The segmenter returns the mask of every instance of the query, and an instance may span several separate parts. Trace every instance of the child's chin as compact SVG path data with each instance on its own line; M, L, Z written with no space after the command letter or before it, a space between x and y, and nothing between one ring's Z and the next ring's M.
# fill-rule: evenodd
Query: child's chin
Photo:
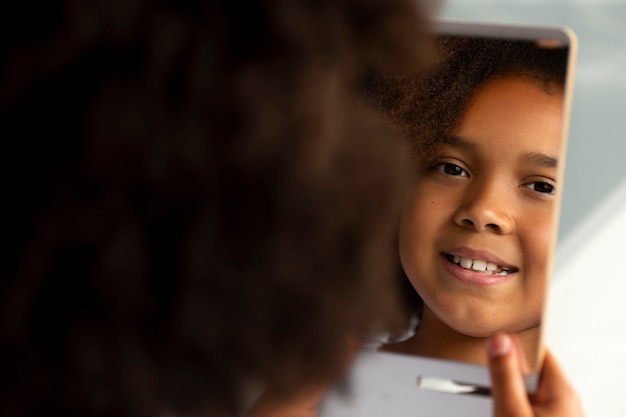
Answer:
M500 323L470 323L460 323L452 328L459 333L469 337L480 338L488 338L499 333L505 333L514 334L526 331L533 328L537 328L539 325L539 321L535 324L531 325L518 324L520 325L508 325Z
M453 326L451 326L455 331L461 334L469 337L478 338L488 338L498 333L503 332L502 327L492 323L462 323L457 323Z

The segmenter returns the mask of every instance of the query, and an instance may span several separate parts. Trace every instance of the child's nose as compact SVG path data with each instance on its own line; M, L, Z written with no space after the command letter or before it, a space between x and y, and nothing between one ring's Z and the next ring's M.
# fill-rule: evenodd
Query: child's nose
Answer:
M470 190L454 214L454 219L455 223L462 227L475 229L477 232L490 231L500 234L508 234L512 232L514 227L514 221L511 204L507 204L507 196L499 192L495 186L488 186Z

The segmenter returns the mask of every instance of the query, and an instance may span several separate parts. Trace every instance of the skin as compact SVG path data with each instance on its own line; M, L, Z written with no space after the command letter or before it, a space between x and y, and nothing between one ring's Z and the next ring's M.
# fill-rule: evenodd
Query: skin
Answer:
M405 272L424 301L424 313L416 335L408 341L390 346L387 350L486 364L484 352L486 338L500 332L516 333L526 351L528 363L535 364L551 233L551 219L555 196L561 113L563 96L560 90L550 91L540 82L522 76L508 76L490 81L479 89L456 130L437 151L434 159L422 168L409 196L400 226L400 256ZM463 268L453 262L452 255L487 261L510 269L508 275L486 275Z

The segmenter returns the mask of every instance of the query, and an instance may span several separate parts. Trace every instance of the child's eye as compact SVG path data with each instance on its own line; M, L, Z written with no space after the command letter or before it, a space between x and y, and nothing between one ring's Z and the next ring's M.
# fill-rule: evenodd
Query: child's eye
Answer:
M555 194L555 185L552 184L544 181L535 181L537 182L532 182L522 185L525 187L537 192L547 194Z
M443 163L437 163L431 168L447 175L458 176L469 177L469 173L459 166L452 163L447 162Z

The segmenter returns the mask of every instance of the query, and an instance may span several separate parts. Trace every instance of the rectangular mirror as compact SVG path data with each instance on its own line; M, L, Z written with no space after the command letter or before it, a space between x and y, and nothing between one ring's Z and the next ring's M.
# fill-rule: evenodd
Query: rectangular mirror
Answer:
M402 215L399 228L399 256L402 267L410 325L403 333L386 335L376 348L359 356L351 370L343 395L339 388L328 396L323 416L436 415L469 415L468 406L484 413L490 385L486 364L486 338L499 332L516 333L527 360L526 386L529 392L536 390L542 359L542 325L557 233L573 81L576 38L569 29L438 21L434 23L437 64L421 77L377 75L372 82L372 94L408 142L416 173Z

